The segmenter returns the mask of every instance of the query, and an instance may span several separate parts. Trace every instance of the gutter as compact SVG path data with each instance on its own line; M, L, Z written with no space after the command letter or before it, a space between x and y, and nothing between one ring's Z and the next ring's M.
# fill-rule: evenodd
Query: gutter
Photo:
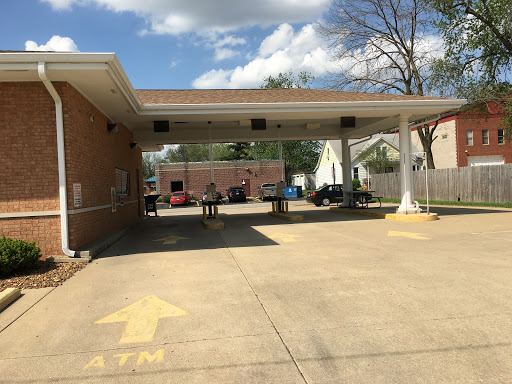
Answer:
M39 77L54 100L55 104L57 136L58 161L59 183L60 212L61 222L61 229L62 249L65 254L70 257L74 257L76 252L69 249L68 215L67 204L66 181L66 173L65 152L64 135L63 116L62 101L58 93L50 81L48 80L46 72L46 62L38 62L38 73Z

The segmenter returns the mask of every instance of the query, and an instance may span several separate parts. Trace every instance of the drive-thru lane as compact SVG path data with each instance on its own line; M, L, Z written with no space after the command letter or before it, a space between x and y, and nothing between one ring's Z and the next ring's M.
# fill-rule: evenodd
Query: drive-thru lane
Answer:
M440 208L441 220L433 223L403 223L329 212L327 208L297 204L290 207L306 216L303 223L284 222L267 215L270 203L220 207L221 217L227 227L223 230L203 230L198 207L158 211L160 216L148 218L62 286L53 290L0 334L0 382L186 382L281 383L374 382L429 383L506 382L512 379L512 299L511 210Z

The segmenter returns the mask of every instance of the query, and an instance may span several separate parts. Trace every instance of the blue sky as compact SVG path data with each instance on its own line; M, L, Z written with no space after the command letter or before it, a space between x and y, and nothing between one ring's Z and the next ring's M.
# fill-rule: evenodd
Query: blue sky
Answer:
M19 0L2 2L0 16L0 50L46 50L92 52L115 52L134 87L138 89L244 88L258 88L264 77L291 70L295 73L308 70L318 79L334 68L328 50L328 43L318 35L314 25L328 12L330 0L261 0L255 1L235 0Z

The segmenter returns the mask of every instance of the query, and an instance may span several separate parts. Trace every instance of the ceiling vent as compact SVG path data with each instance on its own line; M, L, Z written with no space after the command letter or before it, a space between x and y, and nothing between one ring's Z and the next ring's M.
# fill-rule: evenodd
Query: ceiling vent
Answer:
M252 130L266 130L266 119L251 119L251 126Z
M154 131L155 133L164 132L169 132L169 121L154 121Z
M347 117L341 117L340 119L342 128L355 128L356 126L356 120L354 116L351 116Z

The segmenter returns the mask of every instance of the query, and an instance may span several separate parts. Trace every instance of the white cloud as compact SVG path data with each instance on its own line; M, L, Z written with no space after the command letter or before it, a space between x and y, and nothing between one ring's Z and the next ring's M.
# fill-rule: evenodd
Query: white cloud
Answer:
M73 5L94 5L116 12L131 12L146 20L148 28L141 33L167 34L176 35L187 33L203 35L210 33L221 34L237 30L243 27L256 26L266 27L286 22L291 23L301 23L319 19L328 8L331 0L261 0L257 1L209 0L150 0L146 1L134 0L43 0L56 10L72 9Z
M248 64L231 69L214 69L203 74L192 82L193 88L258 88L262 83L264 78L277 75L291 70L296 74L302 71L310 72L314 77L319 77L335 69L336 64L331 59L326 42L319 36L312 24L305 25L300 31L295 32L289 24L282 24L270 35L264 39L259 48L257 57L251 60Z
M273 33L265 38L261 44L259 50L259 55L263 57L275 52L279 49L285 48L290 44L292 39L294 35L294 31L292 26L286 23L279 26Z
M215 51L214 59L215 61L219 61L232 58L238 55L240 53L238 52L228 48L216 48Z
M55 35L45 44L40 46L35 42L30 40L26 41L25 46L25 51L48 51L71 52L79 52L78 47L71 38L67 37L63 37Z
M209 37L213 40L206 44L208 48L212 48L215 50L214 57L214 61L219 61L229 59L239 55L241 52L227 47L234 47L240 45L244 45L247 43L244 38L236 37L229 35L215 41L215 37Z

